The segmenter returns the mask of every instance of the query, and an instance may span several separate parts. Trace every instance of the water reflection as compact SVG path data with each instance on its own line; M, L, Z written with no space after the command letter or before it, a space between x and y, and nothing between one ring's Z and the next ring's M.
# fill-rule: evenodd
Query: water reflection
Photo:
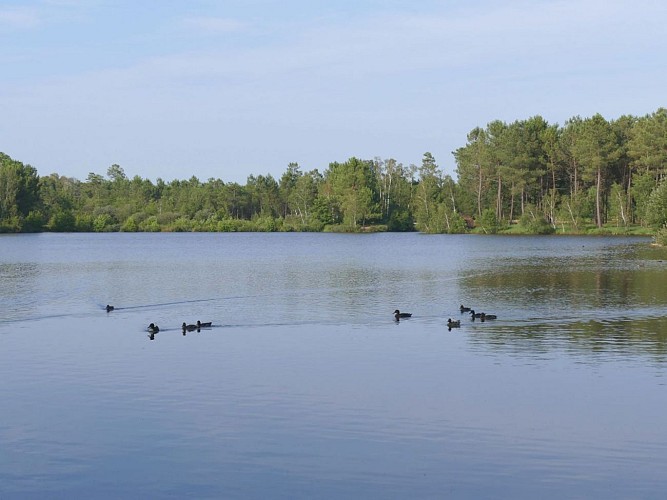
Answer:
M547 353L554 355L565 352L585 356L612 356L622 359L644 356L661 363L667 362L667 320L664 316L656 317L640 311L633 316L610 318L587 318L567 317L546 319L542 318L530 318L508 322L497 322L491 325L475 329L474 334L470 336L470 343L499 352L521 353L529 357Z
M0 263L0 302L2 302L2 309L0 321L21 321L29 318L34 311L39 306L39 302L47 300L45 296L39 292L38 284L40 275L40 266L35 263L20 263Z
M12 238L0 254L1 308L0 393L4 405L0 428L0 497L205 498L536 498L657 498L664 492L667 446L662 417L667 399L667 321L664 256L641 240L601 238L522 238L406 235L126 234ZM460 305L498 316L495 321L472 320ZM392 312L398 308L414 315L395 324ZM110 315L104 312L106 302L116 307Z
M546 261L543 265L524 265L513 263L485 274L480 274L464 277L463 286L484 295L493 294L499 302L522 303L528 308L543 305L580 308L624 306L632 302L663 303L667 297L667 287L656 287L655 283L667 276L664 270L648 272L629 271L604 268L593 269L576 267L576 262L566 265Z
M501 321L478 331L483 334L472 339L475 345L489 344L490 349L524 353L567 352L637 356L642 353L663 360L665 355L666 328L664 318L667 314L667 287L655 285L667 281L667 270L662 259L664 252L647 249L645 245L611 246L593 255L583 252L573 255L536 255L519 259L507 257L496 262L483 273L463 274L461 286L470 301L480 302L480 308L498 310Z

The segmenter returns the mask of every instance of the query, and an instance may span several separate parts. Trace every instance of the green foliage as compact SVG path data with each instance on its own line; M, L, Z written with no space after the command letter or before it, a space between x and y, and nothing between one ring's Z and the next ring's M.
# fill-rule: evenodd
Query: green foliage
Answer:
M71 232L76 230L76 219L74 215L69 211L59 210L52 215L49 221L47 226L51 231L58 232Z
M92 224L92 228L94 232L103 232L109 230L113 226L114 222L112 218L109 214L105 213L101 213L94 218Z
M173 212L160 212L156 217L158 224L163 228L167 228L171 226L180 216L180 214Z
M664 226L667 222L667 180L663 180L659 186L652 191L647 202L645 219L649 225Z
M34 168L12 159L4 153L0 153L0 231L7 232L18 232L23 230L23 220L30 212L39 208L40 200L39 178ZM35 230L33 225L29 230Z
M338 224L341 220L341 215L340 206L336 197L318 195L318 197L313 201L312 214L313 216L322 226Z
M406 209L394 209L391 214L386 228L390 231L404 232L407 231L415 231L414 222L410 212Z
M204 182L193 176L186 180L152 181L136 176L129 178L119 164L110 165L105 176L91 172L84 182L54 174L39 178L35 169L0 153L0 232L59 231L337 231L365 232L378 230L453 233L468 231L465 220L477 219L478 232L513 231L538 234L552 232L588 232L594 224L599 232L632 232L638 223L647 228L661 227L667 219L666 189L659 181L667 177L667 109L663 108L643 117L624 116L611 122L598 115L589 118L573 117L561 127L536 116L508 123L496 119L483 127L475 127L467 136L466 144L454 152L457 180L443 173L432 154L424 153L420 166L404 166L393 159L364 160L353 157L342 163L333 162L321 173L316 169L304 172L298 164L291 162L278 181L270 175L250 175L245 186L212 178ZM502 224L516 220L520 223L505 229Z
M177 232L192 232L194 228L194 225L192 220L186 217L181 216L174 220L172 224L167 228L168 231Z
M453 234L461 234L466 233L468 229L467 224L464 218L458 213L450 213L449 218L448 233Z
M332 225L327 225L323 227L323 232L344 233L352 233L361 232L359 228L353 228L348 225L340 224L334 224Z
M426 227L422 228L422 232L434 234L442 234L446 233L450 234L463 233L467 231L465 219L459 214L451 210L445 202L440 202L431 206L429 217Z
M152 215L139 224L139 230L145 232L160 232L161 228L158 222L157 216Z
M614 183L611 187L609 197L608 221L614 223L618 226L628 227L630 220L629 197L624 189L618 183Z
M108 230L108 228L113 228L110 230L117 230L116 226L120 223L117 209L114 206L108 205L95 208L92 215L96 218L94 224L96 231L99 224L98 220L104 221L104 227L99 230Z
M657 232L654 239L655 239L655 243L661 246L667 246L667 226L665 226L660 229Z
M253 226L255 231L266 232L276 232L279 228L279 224L276 218L267 215L256 217L253 221Z
M627 147L632 166L639 171L647 174L656 179L665 173L665 167L667 163L667 109L659 108L655 113L642 117L635 121L629 131L629 138L627 142Z
M40 210L31 210L23 221L22 231L27 232L39 232L43 230L46 223L44 216Z
M353 231L360 230L360 226L364 226L371 215L378 210L378 199L377 178L375 174L373 162L360 160L354 157L343 163L331 162L320 187L320 192L314 208L320 221L326 224L338 224L342 222L346 231Z
M414 206L414 215L417 229L423 232L434 233L440 233L444 232L443 212L440 206L443 196L443 179L442 172L438 167L433 156L428 152L423 155L422 164L418 170L419 176L419 182L416 187L416 202Z
M0 220L0 233L16 233L22 231L22 222L18 216L9 216L11 217L6 217Z
M494 234L498 232L499 226L499 222L494 209L488 208L483 211L478 224L481 230L485 233Z
M123 232L135 232L139 231L139 225L135 219L134 216L129 216L121 226L120 230Z
M558 219L563 227L567 226L571 228L570 232L579 233L585 225L586 219L584 215L585 197L581 194L577 194L568 197L564 197L558 210Z
M306 220L302 220L301 217L289 216L282 221L282 231L289 232L321 232L324 228L324 224L316 218L312 216L308 217Z
M127 180L124 170L118 164L112 164L107 170L107 176L114 182L119 183Z
M218 221L217 226L217 231L222 232L240 232L245 230L244 227L247 222L242 220L236 219L226 218Z
M646 217L649 213L647 210L648 202L650 196L657 184L653 175L649 172L643 172L633 176L632 181L632 185L629 193L634 201L635 203L635 212L639 218L638 222L642 224L647 224Z
M80 232L92 232L93 230L94 219L93 219L92 215L88 214L75 214L75 231Z
M527 207L527 209L521 217L519 223L524 233L538 235L551 234L555 232L554 227L548 222L546 218L533 207Z

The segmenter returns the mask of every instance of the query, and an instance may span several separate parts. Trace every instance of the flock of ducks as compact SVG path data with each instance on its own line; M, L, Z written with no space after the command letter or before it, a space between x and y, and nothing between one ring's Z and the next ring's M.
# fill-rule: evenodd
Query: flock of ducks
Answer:
M198 320L196 324L186 324L185 321L182 325L182 330L185 331L191 331L198 330L202 328L209 328L212 326L212 322L202 322Z
M461 314L470 313L472 320L479 319L483 322L489 320L494 320L498 318L495 314L488 314L484 312L477 313L474 309L465 306L461 304L460 309ZM194 324L182 323L181 328L184 336L189 331L198 331L204 328L210 328L213 322L202 322L199 320ZM401 312L398 308L393 312L396 323L401 319L410 318L412 313ZM154 340L154 335L160 331L159 327L154 323L150 323L147 328L150 339ZM448 318L447 323L448 329L457 328L461 327L461 320L454 320ZM114 310L114 306L106 304L106 311L110 312Z
M477 313L474 309L465 306L461 303L460 308L461 314L470 313L472 321L479 319L483 322L489 320L493 320L497 319L497 315L493 314L488 314L484 312ZM402 312L397 308L394 312L394 317L397 322L402 318L410 318L412 315L412 313L408 313ZM450 318L448 318L447 323L448 329L457 328L461 327L461 320L453 320Z
M209 328L212 326L212 322L202 322L198 320L196 324L186 324L184 321L182 324L182 331L191 331L198 330L202 328ZM159 333L159 328L155 323L150 323L147 329L150 332L155 333Z
M212 322L202 322L199 320L194 324L188 324L185 322L182 323L181 328L184 336L189 331L199 331L203 328L212 328ZM154 323L150 323L147 328L147 331L151 340L154 340L154 336L161 330L158 325ZM110 312L115 310L115 307L107 304L106 307L106 312Z
M185 322L183 322L181 327L184 337L188 331L199 331L203 328L208 328L212 327L212 322L202 322L198 320L196 324L188 324ZM160 331L159 327L155 323L150 323L146 330L149 332L149 339L153 340L156 333Z

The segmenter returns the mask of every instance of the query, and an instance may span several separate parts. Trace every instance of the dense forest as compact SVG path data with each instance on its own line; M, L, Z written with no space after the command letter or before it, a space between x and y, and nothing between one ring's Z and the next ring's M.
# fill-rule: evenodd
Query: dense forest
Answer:
M549 124L540 115L511 123L496 121L469 131L466 144L454 152L457 180L443 173L432 154L425 152L420 165L405 166L392 159L356 159L330 163L326 169L303 171L297 163L289 164L279 180L270 175L251 175L244 185L211 178L204 182L193 176L189 180L153 181L136 176L128 178L121 166L114 164L107 169L106 176L91 172L85 181L52 174L40 177L35 169L0 152L0 232L83 231L418 231L432 233L495 232L519 232L531 234L601 232L627 233L640 228L664 241L667 231L667 109L663 108L643 117L624 116L610 122L598 114L589 118L573 117L562 126Z

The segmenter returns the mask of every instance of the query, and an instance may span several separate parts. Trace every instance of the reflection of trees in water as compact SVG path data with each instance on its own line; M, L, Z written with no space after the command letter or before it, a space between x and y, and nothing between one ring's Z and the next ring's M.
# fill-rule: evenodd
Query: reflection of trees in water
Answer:
M570 319L524 320L511 324L502 324L485 325L470 335L470 342L495 350L538 357L541 354L560 352L593 355L597 354L627 356L652 356L656 362L667 362L667 318L651 316L638 317L646 312L640 311L633 317L618 317L614 319Z
M473 342L487 345L492 348L535 354L557 350L638 355L656 355L661 363L667 353L667 298L667 269L658 253L644 251L640 260L636 253L626 254L621 253L585 258L551 257L521 261L509 259L487 268L486 272L468 275L459 283L470 303L479 302L478 308L498 313L503 321L483 329L483 335L473 338Z
M628 307L633 304L661 305L667 303L667 287L658 285L667 281L667 271L665 267L650 266L630 268L611 268L599 266L594 264L588 267L566 262L553 265L549 262L538 265L514 265L466 277L460 283L470 297L493 295L510 307L516 304L532 305L537 308L545 304L550 308L554 306L571 307L576 309Z

